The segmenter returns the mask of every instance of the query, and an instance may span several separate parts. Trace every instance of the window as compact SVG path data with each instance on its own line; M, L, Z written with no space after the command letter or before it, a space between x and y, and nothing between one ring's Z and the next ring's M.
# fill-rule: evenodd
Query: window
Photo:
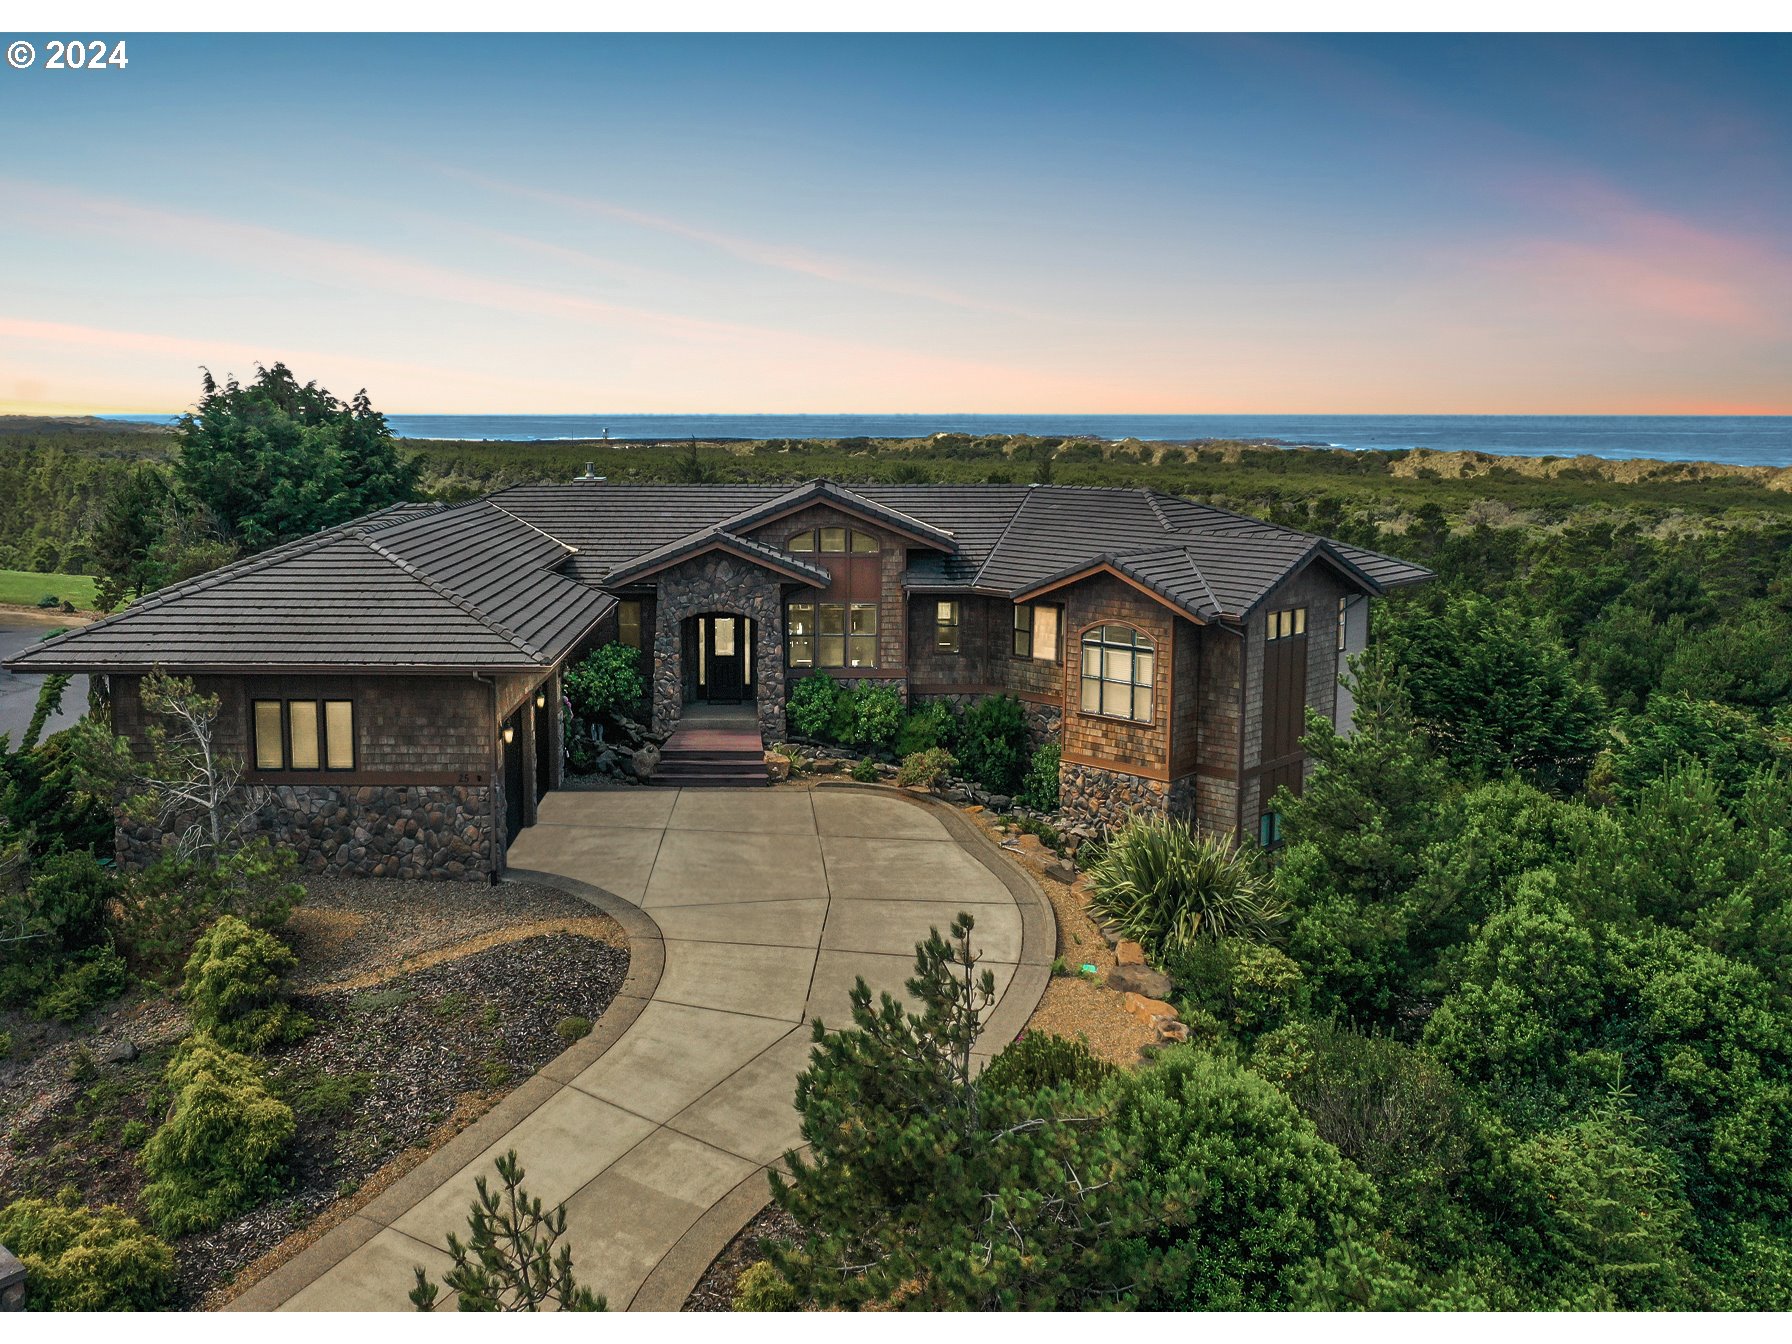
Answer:
M786 549L792 553L810 553L868 555L880 553L881 546L877 535L842 527L825 527L792 534L787 540Z
M1266 639L1271 641L1306 635L1306 608L1300 607L1269 613L1266 622Z
M1274 811L1266 811L1259 816L1259 844L1266 849L1274 848L1282 844L1282 820L1280 814Z
M282 707L280 702L257 700L253 706L253 718L256 768L260 770L279 770L284 768L285 762Z
M642 603L637 600L626 600L619 603L618 612L618 641L624 645L637 649L643 648L642 617Z
M794 667L811 667L815 665L815 603L790 603L787 612L787 647L789 664Z
M960 651L960 604L956 601L938 601L936 605L936 625L935 649L939 652L956 653Z
M876 603L792 602L787 607L787 662L793 667L842 668L868 668L877 666L879 608Z
M1014 611L1013 654L1017 656L1055 663L1058 659L1060 612L1059 607L1040 604L1016 605Z
M258 770L351 771L357 767L353 703L346 700L255 700L252 706L255 763Z
M317 770L320 764L320 742L318 704L313 701L292 701L287 703L287 709L290 750L290 768L297 770Z
M1342 596L1338 598L1336 641L1336 648L1339 653L1346 652L1346 625L1348 601L1348 597Z
M1145 722L1151 721L1155 664L1155 644L1150 638L1128 627L1111 625L1092 628L1082 637L1081 702L1082 712Z

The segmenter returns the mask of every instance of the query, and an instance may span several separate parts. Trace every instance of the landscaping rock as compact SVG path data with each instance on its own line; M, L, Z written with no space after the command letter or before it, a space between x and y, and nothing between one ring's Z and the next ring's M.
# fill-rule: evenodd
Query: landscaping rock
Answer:
M780 782L785 780L790 776L791 764L787 758L767 750L764 754L764 760L769 778L774 782Z
M649 743L636 750L631 760L630 768L635 777L643 782L650 779L660 763L661 755L659 748Z
M139 1052L135 1044L127 1038L119 1038L106 1043L98 1047L95 1053L96 1060L102 1064L128 1063L137 1060Z
M1171 992L1172 984L1168 976L1148 966L1142 965L1118 966L1107 974L1106 987L1124 994L1137 995L1150 999L1162 999Z
M1121 966L1139 966L1147 964L1143 948L1138 942L1123 939L1115 947L1116 962Z
M1045 863L1044 870L1046 876L1056 881L1068 884L1074 881L1077 875L1075 867L1061 859L1053 859Z
M988 794L987 799L987 804L992 810L1005 812L1009 810L1012 805L1012 800L1009 796L997 794Z
M1179 1017L1178 1011L1172 1004L1133 992L1124 994L1123 1003L1124 1010L1147 1026L1154 1026L1156 1018L1175 1022Z
M26 1285L26 1271L24 1265L5 1246L0 1246L0 1311L24 1311Z
M1153 1019L1160 1041L1167 1043L1184 1044L1189 1040L1190 1034L1187 1024L1179 1020Z

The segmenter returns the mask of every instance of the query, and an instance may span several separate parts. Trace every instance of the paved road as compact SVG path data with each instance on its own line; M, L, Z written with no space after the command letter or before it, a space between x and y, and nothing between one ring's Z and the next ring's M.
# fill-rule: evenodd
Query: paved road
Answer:
M765 1168L801 1142L792 1091L811 1049L809 1020L849 1024L848 993L856 977L897 994L913 969L914 945L963 909L976 915L975 938L1003 996L984 1035L990 1050L1013 1038L1044 991L1055 940L1049 906L1034 884L955 813L886 792L826 788L552 793L511 852L512 868L553 876L623 918L632 942L630 979L592 1037L543 1070L473 1128L232 1305L246 1310L403 1310L416 1264L441 1275L448 1231L463 1233L476 1175L491 1173L493 1157L515 1147L528 1174L527 1188L550 1205L564 1201L579 1278L607 1295L612 1309L676 1310L709 1261L767 1199Z
M20 742L34 712L42 676L17 674L0 669L0 735L5 735L14 746ZM0 661L35 644L56 627L30 624L8 625L0 617ZM72 679L63 696L63 712L53 718L45 730L45 735L73 725L85 712L88 694L88 679L83 675Z

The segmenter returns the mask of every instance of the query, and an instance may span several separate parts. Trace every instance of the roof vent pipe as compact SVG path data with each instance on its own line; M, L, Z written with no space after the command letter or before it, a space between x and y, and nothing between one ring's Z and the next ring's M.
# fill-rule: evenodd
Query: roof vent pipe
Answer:
M584 482L600 482L604 479L595 475L593 462L589 461L585 464L584 473L575 479Z

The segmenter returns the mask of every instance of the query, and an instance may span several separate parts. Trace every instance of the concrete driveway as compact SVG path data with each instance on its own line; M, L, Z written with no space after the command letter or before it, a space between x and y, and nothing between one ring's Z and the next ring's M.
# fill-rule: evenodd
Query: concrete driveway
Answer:
M849 1026L848 993L856 977L901 996L919 942L962 910L974 914L976 943L1002 994L983 1037L987 1054L1014 1038L1044 991L1055 941L1049 905L1034 884L974 827L949 809L882 790L824 787L812 790L654 790L551 794L510 853L513 874L576 891L621 919L631 938L630 978L592 1036L549 1065L464 1134L231 1305L235 1310L405 1310L416 1264L441 1275L448 1231L464 1233L476 1175L492 1173L492 1158L515 1148L531 1194L565 1206L578 1278L608 1296L611 1309L676 1310L724 1244L768 1201L765 1168L801 1142L793 1100L795 1076L808 1065L811 1019Z

